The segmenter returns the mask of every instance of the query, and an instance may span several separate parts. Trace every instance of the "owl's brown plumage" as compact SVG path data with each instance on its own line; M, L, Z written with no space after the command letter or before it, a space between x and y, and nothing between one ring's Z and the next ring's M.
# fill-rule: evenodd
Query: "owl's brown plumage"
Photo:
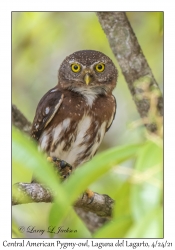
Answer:
M112 92L116 85L117 77L117 70L110 58L100 52L91 50L82 50L74 53L68 56L63 62L60 67L58 75L58 84L43 96L38 105L33 123L31 134L39 143L41 149L47 152L49 156L59 158L66 161L74 168L92 158L96 152L106 132L111 125L115 115L116 107L116 102Z

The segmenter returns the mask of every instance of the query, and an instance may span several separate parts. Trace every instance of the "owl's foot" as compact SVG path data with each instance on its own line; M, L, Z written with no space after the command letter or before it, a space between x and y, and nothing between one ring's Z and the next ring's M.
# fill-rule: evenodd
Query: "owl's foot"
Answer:
M47 160L50 162L54 163L55 169L57 173L59 173L62 179L66 179L70 174L72 171L72 166L65 161L62 160L56 157L47 157Z
M84 195L86 195L89 201L88 200L88 204L91 204L93 202L94 198L94 192L92 190L88 189L85 189L87 190L83 193L83 197L82 197L83 199Z

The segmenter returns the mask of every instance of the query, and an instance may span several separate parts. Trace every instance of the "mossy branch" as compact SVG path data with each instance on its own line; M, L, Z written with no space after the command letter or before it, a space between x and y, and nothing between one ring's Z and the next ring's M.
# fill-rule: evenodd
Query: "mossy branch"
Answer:
M158 85L149 66L147 62L133 30L127 17L125 12L96 12L100 23L108 39L111 48L119 64L131 94L141 118L143 118L143 122L148 130L153 133L159 133L160 126L163 122L163 97ZM154 115L152 111L152 110L154 110Z

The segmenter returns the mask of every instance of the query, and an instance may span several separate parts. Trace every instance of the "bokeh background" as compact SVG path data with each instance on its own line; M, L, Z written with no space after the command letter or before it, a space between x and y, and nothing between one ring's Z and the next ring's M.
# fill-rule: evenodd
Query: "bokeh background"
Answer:
M115 119L112 126L106 135L99 150L99 152L112 147L125 144L141 142L144 138L144 127L135 127L134 122L140 119L131 95L123 77L121 73L120 68L111 50L107 39L102 29L94 12L12 12L12 103L16 105L29 120L32 121L35 113L36 106L43 95L51 88L57 84L57 75L59 66L66 56L76 51L86 49L98 50L106 54L112 59L119 71L118 83L114 92L117 102L117 110ZM161 89L163 92L163 37L162 32L163 14L159 12L127 12L127 15L139 42L144 54ZM19 206L13 208L13 217L18 224L33 225L38 226L41 228L47 226L47 213L50 207L50 204L31 204ZM113 198L115 191L112 187L112 183L115 183L116 187L120 185L125 177L124 175L118 175L111 171L96 183L92 185L91 189L101 193L106 193ZM83 229L81 237L90 237L90 234L81 221L75 227ZM14 182L19 181L30 181L31 173L27 177L23 175L21 180L14 179ZM132 162L127 162L125 166L130 166ZM26 234L26 237L34 237L34 235ZM47 237L45 235L39 237ZM111 182L111 185L106 184Z

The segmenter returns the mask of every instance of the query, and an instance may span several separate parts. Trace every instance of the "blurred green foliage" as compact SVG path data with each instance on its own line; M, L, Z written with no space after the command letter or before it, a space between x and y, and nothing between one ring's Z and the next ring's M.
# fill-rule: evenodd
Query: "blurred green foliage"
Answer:
M60 238L88 238L92 237L103 238L122 238L126 237L131 238L156 238L163 237L163 213L162 209L163 191L163 160L162 137L148 136L143 126L137 126L135 122L139 117L131 96L115 58L110 49L108 42L95 14L91 12L12 12L12 100L28 119L32 121L37 103L46 91L57 84L57 71L64 58L75 51L83 49L93 49L101 51L109 56L114 62L119 70L118 86L114 92L117 100L117 110L116 117L110 131L106 134L98 154L81 168L77 169L67 182L61 185L43 155L37 151L35 144L14 128L13 133L13 147L12 182L30 182L34 171L40 180L58 191L54 204L28 204L13 207L13 237L50 237L49 233L43 235L26 233L20 234L17 227L24 225L26 227L32 225L38 228L47 230L48 226L62 226L76 229L78 233L66 233L56 236ZM163 40L162 36L163 28L163 14L159 12L128 12L127 14L139 42L156 79L163 90ZM114 216L111 221L92 235L70 206L87 186L94 191L107 194L117 202L114 210Z
M162 193L162 147L160 138L154 137L141 144L135 144L112 148L95 156L92 160L76 170L74 174L70 176L69 180L60 185L58 179L50 165L46 160L44 155L38 152L36 145L18 130L13 129L13 145L12 149L13 155L13 172L21 181L25 180L29 171L33 171L39 181L49 186L51 189L56 191L54 202L47 212L42 213L47 219L43 225L43 217L38 219L34 214L32 219L33 223L37 228L36 223L40 223L45 230L50 226L59 227L65 225L72 229L76 226L77 234L65 233L61 237L70 238L92 237L76 214L71 206L80 194L89 186L94 182L98 182L100 177L109 171L114 166L113 174L116 180L121 173L125 175L127 179L111 184L108 179L105 184L110 186L110 195L115 199L116 203L113 214L112 221L97 231L93 237L102 238L120 238L124 237L139 238L163 237L163 232ZM120 164L134 157L135 168L123 167ZM24 209L24 206L29 206L34 205L35 209L38 204L31 204L27 205L22 205L18 206L19 210ZM20 223L26 223L26 218L21 217ZM24 169L20 173L18 170L19 166Z

